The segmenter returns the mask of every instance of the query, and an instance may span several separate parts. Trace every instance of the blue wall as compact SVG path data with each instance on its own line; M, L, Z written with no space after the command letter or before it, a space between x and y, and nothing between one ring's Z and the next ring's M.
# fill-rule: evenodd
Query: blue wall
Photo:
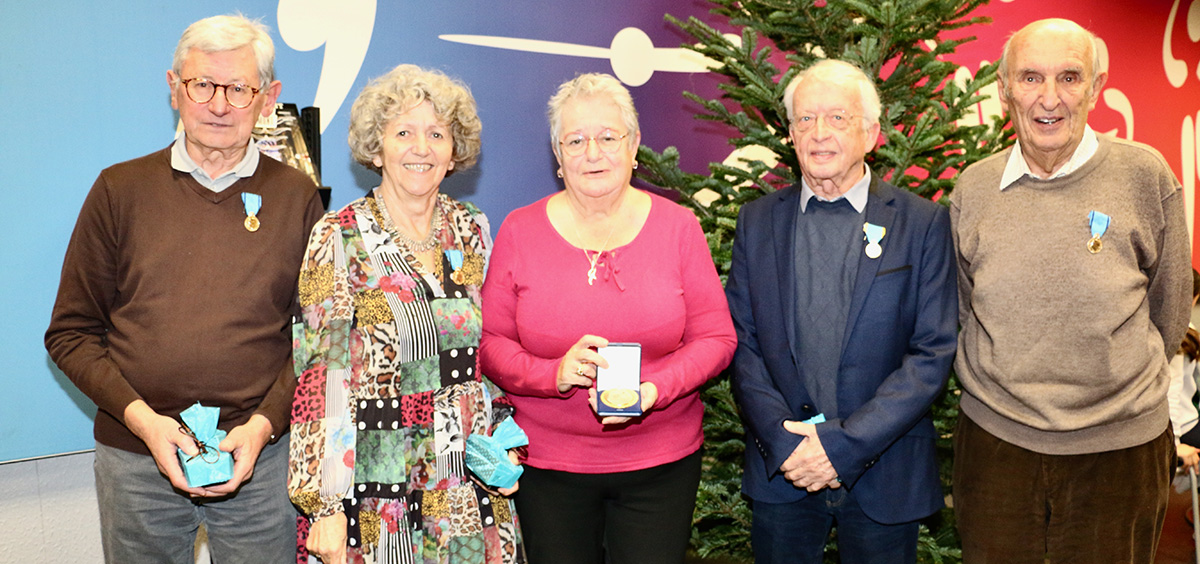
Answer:
M349 94L341 106L329 101L321 109L330 119L324 133L324 183L333 187L333 207L341 207L375 185L379 177L351 162L345 142L348 108L365 82L402 62L436 67L469 83L478 100L484 128L483 156L475 169L448 178L442 191L476 203L490 216L495 231L509 211L558 190L543 107L557 85L581 72L614 72L608 59L534 53L449 42L438 35L469 34L546 40L608 48L618 30L632 26L644 31L656 47L677 47L686 36L663 22L663 14L704 16L705 3L668 0L608 0L601 2L569 2L458 0L452 2L268 0L189 3L130 0L119 4L6 0L0 7L0 201L8 212L0 263L9 273L0 277L0 341L10 353L0 365L0 462L92 448L91 421L96 408L53 365L41 344L56 291L63 254L82 201L101 168L163 148L171 141L177 117L170 107L165 77L178 36L195 19L238 10L271 26L277 49L277 74L284 84L281 101L313 106L320 85L324 100L337 99L338 79ZM717 79L706 73L655 72L645 83L631 88L642 119L643 143L659 151L670 144L680 147L687 171L704 172L706 163L729 155L723 131L691 119L697 107L680 96L684 89L715 96Z

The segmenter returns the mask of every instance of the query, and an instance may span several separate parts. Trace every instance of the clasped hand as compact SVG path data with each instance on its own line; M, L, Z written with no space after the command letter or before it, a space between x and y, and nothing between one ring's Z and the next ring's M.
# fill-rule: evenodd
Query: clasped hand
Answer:
M199 453L195 440L180 430L180 423L176 419L158 414L142 400L136 400L127 406L124 415L125 423L148 447L160 472L168 478L173 486L193 497L216 497L231 494L252 476L257 458L271 437L271 424L263 415L255 414L245 423L230 430L227 436L218 446L219 450L231 453L234 462L233 475L228 482L197 488L189 487L176 453L176 449L181 449L190 457Z
M783 463L780 468L785 478L796 487L815 492L825 488L836 489L842 486L837 477L837 473L822 446L814 425L790 420L783 423L785 430L804 438Z

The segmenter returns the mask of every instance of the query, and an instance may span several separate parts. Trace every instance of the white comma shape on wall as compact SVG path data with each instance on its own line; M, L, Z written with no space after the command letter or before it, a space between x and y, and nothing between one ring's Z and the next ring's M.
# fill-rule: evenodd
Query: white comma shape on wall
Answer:
M1174 57L1171 46L1176 18L1178 14L1181 0L1174 0L1172 7L1169 14L1163 39L1162 56L1164 71L1169 82L1174 88L1181 88L1186 81L1188 73L1188 66L1186 62ZM1200 42L1200 0L1193 0L1188 7L1186 17L1186 28L1189 39L1193 42ZM1198 80L1200 78L1200 63L1196 71Z
M1003 111L1000 104L999 82L995 81L985 87L978 93L984 95L984 99L977 103L974 108L960 117L957 123L961 126L973 126L985 124L990 124L992 116L1003 117ZM972 71L965 66L958 66L953 79L961 89L973 78ZM981 67L990 63L983 59L978 66Z
M376 0L341 0L337 2L322 0L279 0L277 14L280 35L288 46L298 51L311 51L324 45L325 49L320 76L312 105L322 109L320 128L323 132L340 109L356 80L367 53L375 22Z
M1115 111L1123 117L1125 129L1125 138L1132 141L1134 137L1134 111L1131 103L1128 97L1118 89L1114 88L1107 88L1103 90L1101 98L1107 106ZM1101 133L1105 133L1116 136L1119 130L1114 129Z
M1125 139L1134 140L1134 110L1128 96L1118 88L1109 87L1102 90L1100 98L1105 105L1122 116L1125 129ZM1095 47L1099 50L1100 68L1101 72L1108 72L1110 65L1110 58L1108 45L1105 40L1099 39ZM1101 133L1117 136L1119 129L1113 129Z
M1200 134L1200 112L1194 120L1192 116L1185 116L1181 125L1180 143L1181 153L1182 180L1186 220L1189 233L1194 233L1195 193L1197 179L1200 174L1198 167L1200 163L1200 143L1196 142Z
M1195 191L1197 180L1200 175L1200 113L1194 120L1192 116L1185 116L1181 125L1180 148L1182 171L1182 179L1189 232L1192 232L1194 221ZM1176 18L1179 14L1181 0L1174 0L1169 15L1163 39L1163 48L1162 55L1164 71L1169 82L1174 88L1182 88L1188 77L1188 63L1174 57L1171 47ZM1188 37L1193 43L1200 42L1200 0L1192 0L1189 4L1186 15L1186 28ZM1200 79L1200 64L1195 72Z

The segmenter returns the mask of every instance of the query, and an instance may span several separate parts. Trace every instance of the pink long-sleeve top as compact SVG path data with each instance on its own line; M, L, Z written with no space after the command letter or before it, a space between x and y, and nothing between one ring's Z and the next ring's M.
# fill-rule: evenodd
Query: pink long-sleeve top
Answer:
M699 223L689 210L651 193L652 207L643 228L631 243L601 254L594 285L587 284L588 261L584 251L568 243L551 225L545 208L549 197L510 213L498 233L483 290L483 333L480 352L483 373L508 393L516 409L516 420L530 437L526 463L537 468L583 473L605 473L638 470L676 461L696 451L702 445L700 386L727 366L737 343L724 294ZM565 394L557 392L556 371L563 354L585 334L599 335L613 342L634 342L642 344L642 380L656 385L660 396L651 410L627 425L603 426L588 403L586 389L573 388Z

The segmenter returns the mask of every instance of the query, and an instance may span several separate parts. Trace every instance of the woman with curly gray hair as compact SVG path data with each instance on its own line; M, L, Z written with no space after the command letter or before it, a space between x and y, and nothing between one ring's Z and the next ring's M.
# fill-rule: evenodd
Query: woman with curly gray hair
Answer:
M381 184L365 197L327 215L314 227L300 275L301 328L294 341L295 362L300 375L293 408L289 491L293 502L312 519L306 549L327 564L347 562L461 562L487 564L525 562L516 514L508 497L515 489L488 490L470 476L465 463L465 441L471 434L486 434L513 411L505 396L483 379L475 362L481 331L480 290L491 245L488 223L479 209L438 193L444 177L474 164L479 154L481 129L474 100L466 86L439 72L402 64L365 87L352 107L349 141L355 160L381 174Z

